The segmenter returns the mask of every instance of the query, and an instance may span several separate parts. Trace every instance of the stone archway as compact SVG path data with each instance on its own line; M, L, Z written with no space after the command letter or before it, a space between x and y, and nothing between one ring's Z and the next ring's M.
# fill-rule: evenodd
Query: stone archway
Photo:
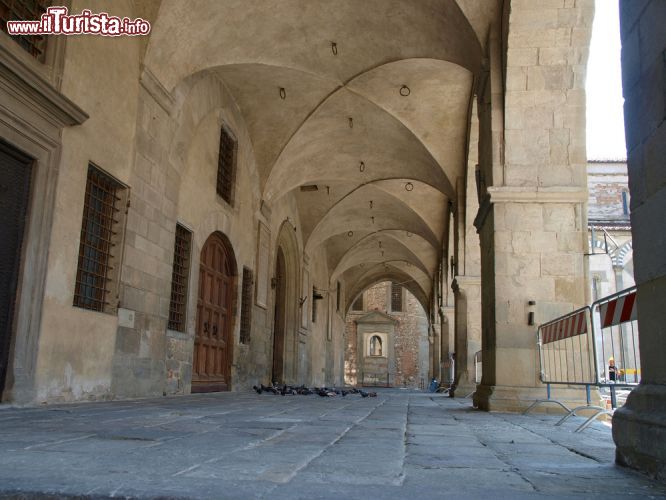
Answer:
M299 317L297 309L297 298L299 278L299 257L298 246L292 226L284 222L277 237L273 280L274 302L273 344L271 380L280 383L296 383L302 375L298 368L301 351L299 347Z
M275 302L274 313L273 336L272 372L271 377L272 382L277 383L283 382L284 378L284 355L285 345L286 315L286 269L284 253L282 248L278 247L277 252L275 275Z
M201 251L193 364L192 392L214 392L230 390L231 384L230 377L233 358L233 338L234 306L236 301L237 269L235 255L227 237L218 231L209 236Z

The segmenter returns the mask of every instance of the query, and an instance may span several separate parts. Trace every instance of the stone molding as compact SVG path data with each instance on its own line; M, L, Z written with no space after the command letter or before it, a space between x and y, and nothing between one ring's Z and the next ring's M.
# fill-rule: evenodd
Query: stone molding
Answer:
M51 121L59 127L78 125L89 119L89 115L73 102L55 89L51 84L7 49L4 45L0 44L0 85L15 95L17 99Z
M478 211L473 223L478 233L483 226L493 204L496 203L572 203L577 204L587 202L588 198L588 193L586 189L582 189L578 187L524 187L502 186L490 186L480 202Z
M357 324L395 324L399 322L396 319L385 313L381 311L372 311L353 321Z
M61 93L42 75L32 67L32 61L18 57L0 42L0 136L11 145L34 160L29 204L22 247L21 269L14 312L13 346L10 355L7 379L4 389L6 399L19 403L32 402L35 397L35 378L48 258L60 160L61 136L63 127L78 125L88 119L88 114Z
M169 116L171 116L175 107L175 99L171 94L154 75L148 68L144 66L141 74L140 81L143 88L147 91Z
M588 201L588 193L586 189L582 189L578 187L552 187L554 188L513 187L508 186L498 187L492 186L487 188L490 203L580 203Z

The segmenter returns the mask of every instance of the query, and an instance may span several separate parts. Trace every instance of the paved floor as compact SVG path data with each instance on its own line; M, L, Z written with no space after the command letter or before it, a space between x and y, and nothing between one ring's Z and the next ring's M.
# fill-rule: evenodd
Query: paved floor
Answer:
M60 497L261 498L529 498L537 496L603 498L666 496L666 486L613 464L613 447L609 427L599 422L581 434L572 433L580 419L554 429L555 417L489 413L471 410L469 400L453 400L444 396L399 390L384 390L377 398L298 396L281 396L233 393L123 402L94 403L21 409L0 408L0 497Z

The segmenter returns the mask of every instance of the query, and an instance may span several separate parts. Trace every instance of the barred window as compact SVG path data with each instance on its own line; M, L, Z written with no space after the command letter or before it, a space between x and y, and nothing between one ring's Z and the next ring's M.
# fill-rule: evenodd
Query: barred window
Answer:
M127 194L127 188L91 164L88 169L83 215L74 300L74 306L92 310L110 312L115 310L117 305L115 290L117 283L124 216L123 202Z
M336 293L336 311L340 312L341 292L341 284L338 280L337 284Z
M352 306L352 310L355 311L363 311L364 309L363 298L363 294L361 293L358 297L353 303Z
M46 8L51 4L51 0L0 0L0 30L7 32L7 21L36 21L40 20L41 15L46 12ZM12 39L16 41L20 46L37 59L43 62L46 46L46 37L43 35L12 35Z
M217 189L217 194L229 204L233 204L233 196L236 168L236 161L237 141L225 127L221 128L218 162Z
M243 267L241 307L240 330L240 344L249 344L251 337L252 313L252 296L254 280L252 270L246 267Z
M392 312L402 312L403 308L402 291L402 287L399 283L391 282L391 308Z
M168 328L175 331L184 332L185 326L187 299L190 264L190 256L192 233L181 225L177 223L175 238L173 262L169 313Z

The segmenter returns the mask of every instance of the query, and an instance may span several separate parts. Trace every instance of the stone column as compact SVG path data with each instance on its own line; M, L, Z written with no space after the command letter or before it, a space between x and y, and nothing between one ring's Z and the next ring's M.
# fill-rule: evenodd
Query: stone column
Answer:
M490 36L490 54L487 80L480 83L479 96L480 145L479 150L481 204L475 223L481 237L483 325L483 379L475 394L475 404L486 410L521 410L547 393L538 378L539 370L536 343L536 326L528 325L529 301L536 301L536 323L542 323L584 305L586 282L583 254L586 250L586 197L585 104L585 71L593 14L593 0L572 2L559 1L543 2L513 0L505 14L504 26L508 26L508 39L501 41L501 28L495 27ZM555 396L570 403L585 400L584 391L556 389ZM505 58L499 56L505 46Z
M456 276L452 286L455 296L455 329L456 333L455 342L456 361L455 370L455 397L464 397L476 390L474 356L477 351L481 349L481 278L477 276Z
M617 410L613 418L613 437L617 446L616 462L639 469L661 478L666 478L666 363L664 359L666 330L666 235L663 216L666 212L666 34L666 3L660 0L638 2L621 0L620 9L623 85L625 100L625 124L628 159L635 280L638 288L637 296L639 338L642 377L641 383L630 395L624 407Z
M440 315L442 319L441 338L441 382L446 383L453 383L453 378L451 374L451 355L454 351L454 347L452 347L452 337L455 321L455 310L453 306L444 306L440 308Z
M474 362L474 354L481 349L481 285L480 268L481 264L480 243L474 224L474 218L479 209L476 170L478 162L479 126L476 102L472 107L472 113L469 138L469 152L466 179L459 179L458 186L459 195L456 222L457 259L456 274L452 284L455 304L455 345L454 349L456 353L455 396L463 398L476 390L476 372Z

